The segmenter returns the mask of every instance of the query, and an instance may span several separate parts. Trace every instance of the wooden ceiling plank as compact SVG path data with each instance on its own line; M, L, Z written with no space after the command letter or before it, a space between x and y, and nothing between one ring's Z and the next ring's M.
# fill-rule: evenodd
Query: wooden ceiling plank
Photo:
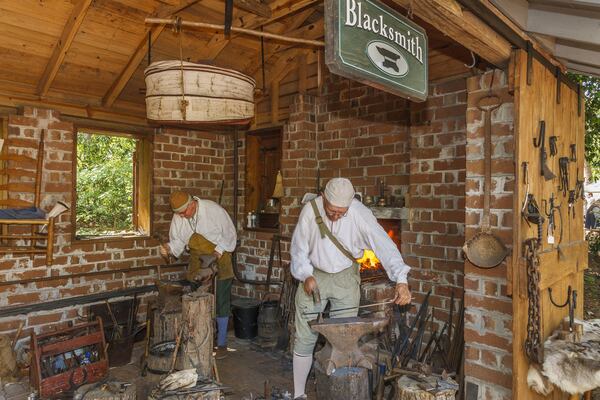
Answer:
M60 38L54 48L53 52L39 81L37 92L40 96L45 96L55 77L71 45L75 36L79 29L93 0L80 0L74 7L64 28Z
M148 49L148 35L150 34L152 44L156 41L166 26L162 24L156 25L146 30L145 34L131 57L117 79L113 83L103 98L102 103L104 107L111 107L127 84L130 79L137 69ZM198 2L200 0L188 0L176 7L167 5L159 7L155 13L157 16L162 17L173 15Z
M511 53L511 44L477 17L471 13L462 9L460 5L454 0L421 0L414 2L410 0L391 0L404 8L412 7L413 13L428 23L432 24L445 33L452 39L464 46L489 62L497 66L503 66L507 64Z
M264 18L270 18L272 14L271 9L268 5L263 3L259 0L234 0L233 3L235 7Z

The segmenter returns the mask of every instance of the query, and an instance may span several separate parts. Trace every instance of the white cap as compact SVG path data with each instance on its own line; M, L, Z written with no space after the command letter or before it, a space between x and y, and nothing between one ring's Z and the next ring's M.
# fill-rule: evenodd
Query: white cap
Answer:
M354 197L355 193L354 189L349 179L343 178L332 178L327 184L325 188L324 195L328 202L332 204L333 206L345 208L349 207Z

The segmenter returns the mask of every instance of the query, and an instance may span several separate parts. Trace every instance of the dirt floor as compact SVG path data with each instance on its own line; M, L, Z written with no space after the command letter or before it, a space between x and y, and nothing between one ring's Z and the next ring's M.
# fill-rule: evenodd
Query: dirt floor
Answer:
M221 383L228 387L225 391L225 400L258 400L264 398L265 383L267 380L273 394L278 393L282 395L280 399L292 398L293 393L292 370L292 360L282 352L277 352L266 349L250 341L237 339L230 331L228 356L217 360L217 367ZM115 380L135 383L137 390L137 399L146 399L149 393L162 377L150 373L141 378L139 364L140 357L143 352L143 343L137 343L129 366L110 368L110 377ZM0 400L25 400L30 392L28 381L25 377L21 382L6 385L3 390L0 385ZM309 380L307 390L309 395L314 399L314 389L313 380Z

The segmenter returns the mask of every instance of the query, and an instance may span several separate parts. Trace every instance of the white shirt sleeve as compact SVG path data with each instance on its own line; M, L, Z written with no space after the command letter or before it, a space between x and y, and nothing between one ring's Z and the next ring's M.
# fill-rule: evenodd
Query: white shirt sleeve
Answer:
M182 218L176 215L172 219L170 226L169 237L169 244L170 251L175 257L179 257L185 249L187 242L183 240L183 235L181 231L182 226L181 221Z
M310 249L308 229L308 225L310 222L306 215L307 212L313 212L311 208L310 204L306 204L301 213L292 237L290 252L291 260L290 266L292 276L303 283L308 277L313 276L313 267L309 257Z
M363 219L363 223L359 224L362 237L366 244L366 248L370 248L381 262L389 277L393 282L400 283L407 283L407 277L410 267L404 261L396 245L377 221L372 212L366 208L360 211L359 218Z
M225 209L219 206L219 215L217 219L220 223L222 231L221 234L220 239L216 245L215 250L221 254L225 251L229 252L233 252L236 246L237 239L237 235L235 227L229 215Z

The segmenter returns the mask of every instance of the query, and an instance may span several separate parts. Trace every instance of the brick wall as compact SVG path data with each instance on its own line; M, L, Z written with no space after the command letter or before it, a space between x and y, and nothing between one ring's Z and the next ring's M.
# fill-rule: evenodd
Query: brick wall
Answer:
M465 150L466 79L457 79L429 86L429 98L424 103L411 103L410 136L409 218L402 227L402 253L411 268L410 281L415 299L419 304L431 288L430 306L436 307L436 319L442 324L448 317L452 292L456 301L454 308L456 312L463 287L463 262L461 248L464 243Z
M507 263L510 257L497 267L485 270L477 268L465 260L465 367L467 394L482 399L512 399L512 300L507 295ZM506 74L501 71L495 71L492 91L503 100L504 104L492 114L492 166L491 225L492 231L509 248L512 243L512 233L514 178L514 160L513 99L508 93ZM483 211L483 183L484 179L483 150L484 133L482 112L476 107L478 99L489 93L492 72L468 79L467 145L466 218L465 235L467 239L478 233Z
M36 256L33 261L28 256L18 257L9 254L0 258L0 282L85 272L107 271L106 273L88 277L66 278L43 282L0 286L0 307L42 302L82 295L152 284L156 276L153 270L122 273L115 273L110 270L160 264L164 262L158 254L158 240L151 238L121 239L114 241L93 242L87 241L71 242L71 216L69 211L60 216L56 224L55 251L55 261L51 267L46 267L43 256ZM154 232L159 236L166 239L172 214L168 205L168 196L173 189L184 189L202 197L217 200L224 168L225 137L221 134L171 129L166 129L154 135L154 157L153 216ZM59 112L25 107L20 115L9 115L9 138L5 144L11 152L36 155L41 129L46 129L45 154L41 207L47 211L59 200L71 205L72 171L74 128L71 123L62 121ZM67 325L86 313L87 305L10 317L0 318L0 333L13 333L21 321L25 322L25 335L30 328L42 331L58 325ZM170 279L178 276L179 270L169 270L167 274ZM144 303L140 310L142 319L145 312ZM23 196L19 192L10 195Z

